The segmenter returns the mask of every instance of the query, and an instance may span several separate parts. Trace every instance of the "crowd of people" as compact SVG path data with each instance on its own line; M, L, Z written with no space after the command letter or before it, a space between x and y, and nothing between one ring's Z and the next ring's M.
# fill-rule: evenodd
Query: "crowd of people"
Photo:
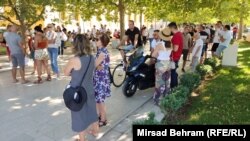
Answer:
M87 74L81 85L87 89L87 93L88 99L79 112L71 111L72 123L72 130L79 133L80 141L84 141L88 126L92 128L87 132L97 137L99 128L100 127L107 125L107 119L105 103L106 98L111 96L111 83L109 70L110 60L109 52L107 48L110 41L111 32L107 30L105 25L101 25L101 30L97 30L95 26L85 34L81 34L80 26L77 32L69 33L65 27L56 26L53 24L49 24L44 28L37 26L34 28L35 32L34 36L27 34L24 42L18 33L18 27L15 25L9 25L3 37L5 40L4 42L8 47L10 51L10 59L12 63L12 74L13 82L16 83L19 81L16 76L18 65L22 84L29 82L25 77L25 58L27 51L24 44L27 44L29 51L28 55L34 59L34 72L37 72L37 79L34 83L39 84L43 82L42 75L44 70L47 74L46 81L52 81L51 69L56 78L60 78L60 70L58 66L58 55L63 54L66 40L72 42L74 56L68 62L64 68L64 75L71 76L70 86L77 87L79 84L81 76L85 73ZM181 57L183 57L182 71L185 72L186 63L191 55L191 71L195 72L196 65L203 63L204 59L208 57L207 52L208 48L211 47L212 57L216 57L220 58L224 49L228 47L232 38L229 25L223 25L220 20L213 26L209 26L205 24L198 25L186 24L182 24L182 29L174 22L169 23L167 27L160 29L154 29L152 25L148 30L145 26L140 29L134 25L134 21L130 20L129 26L117 47L124 50L120 50L121 55L126 64L125 50L129 51L136 49L135 55L139 56L143 55L145 45L147 44L147 40L149 40L150 54L154 59L151 60L149 65L155 65L155 89L153 98L155 105L159 105L160 98L168 95L171 90L178 85L178 75L177 71ZM121 38L117 30L116 30L113 38ZM97 46L94 54L93 45ZM86 67L89 62L91 59L89 67ZM51 65L49 67L49 61Z

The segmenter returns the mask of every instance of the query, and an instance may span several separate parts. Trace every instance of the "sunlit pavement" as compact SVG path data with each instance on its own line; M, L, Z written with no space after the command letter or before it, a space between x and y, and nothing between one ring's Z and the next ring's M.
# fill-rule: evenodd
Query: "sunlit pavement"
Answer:
M11 71L4 71L0 73L0 124L0 140L7 141L69 141L74 140L77 136L71 129L71 124L70 113L68 109L66 109L62 98L62 94L65 87L68 83L70 78L62 75L60 79L53 78L51 82L44 82L41 84L34 84L31 82L27 84L12 83L11 75ZM154 106L152 101L153 89L141 91L138 90L134 96L130 98L126 98L122 93L122 88L117 88L112 86L112 95L106 102L107 106L108 124L107 126L101 128L100 134L96 139L91 136L87 136L89 140L112 141L110 140L128 141L132 141L131 125L134 120L145 117L148 112L155 111L159 113L158 107ZM122 60L121 59L119 52L115 49L109 48L111 56L111 69ZM67 55L59 58L59 62L60 70L62 70L68 59L71 55ZM36 79L36 75L30 75L32 68L28 67L26 72L28 80L35 81ZM44 73L44 79L47 77Z
M67 141L74 140L76 133L73 133L71 129L71 122L69 110L65 108L62 97L63 91L70 78L62 75L60 79L53 78L51 82L44 82L41 84L34 84L31 82L27 84L12 83L11 75L11 71L4 71L0 73L0 123L0 140L5 141L56 141ZM102 136L113 127L116 125L130 114L137 109L152 97L152 90L138 91L133 97L129 98L123 96L121 88L116 88L112 86L112 96L107 101L108 126L101 128L101 132L99 138L101 140L106 140ZM114 49L110 49L111 59L112 60L111 65L112 68L121 61L120 55L118 51ZM28 67L26 70L26 75L28 80L32 81L36 81L36 75L30 75L32 68ZM64 57L60 57L59 62L62 71L69 57L70 56L66 55ZM43 77L45 80L46 76L44 73ZM87 138L93 139L93 137L89 137Z

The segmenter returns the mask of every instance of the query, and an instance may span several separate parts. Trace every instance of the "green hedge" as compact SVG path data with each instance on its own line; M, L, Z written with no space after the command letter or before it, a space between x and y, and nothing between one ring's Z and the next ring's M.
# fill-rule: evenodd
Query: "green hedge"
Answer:
M187 73L183 74L180 78L180 83L181 85L186 87L189 88L190 94L193 90L193 89L197 88L199 86L201 79L200 75L196 73Z
M198 66L197 64L196 70L201 76L202 79L206 78L205 77L205 75L210 74L212 74L213 70L213 68L209 65L199 64Z
M204 65L210 65L212 67L213 71L217 70L220 65L220 62L218 58L214 57L212 58L206 58L204 61Z
M189 93L189 88L185 87L186 86L179 85L178 87L174 88L172 92L161 100L160 102L160 106L161 110L166 116L167 119L172 120L173 120L175 116L177 111L185 104L188 98L190 91Z
M156 120L155 119L155 113L154 112L150 112L148 115L148 118L140 120L137 120L132 123L135 125L157 125L161 123Z

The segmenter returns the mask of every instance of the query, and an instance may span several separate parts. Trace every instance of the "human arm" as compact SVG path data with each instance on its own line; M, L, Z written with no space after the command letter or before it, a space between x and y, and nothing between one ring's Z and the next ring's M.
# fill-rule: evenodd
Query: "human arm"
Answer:
M100 54L96 60L95 63L95 67L99 70L100 70L104 67L101 66L102 61L105 59L105 54L104 53L100 53Z
M139 36L139 34L135 34L134 45L136 48L137 46Z
M70 76L71 74L71 72L74 67L74 62L75 58L71 58L66 65L64 71L64 75L66 76Z
M157 58L158 56L159 45L157 45L152 51L152 52L151 56Z

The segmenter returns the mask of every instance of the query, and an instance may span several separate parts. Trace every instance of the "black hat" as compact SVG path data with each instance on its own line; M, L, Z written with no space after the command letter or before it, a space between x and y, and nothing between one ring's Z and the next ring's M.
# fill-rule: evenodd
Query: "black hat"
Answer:
M42 31L41 26L36 26L34 29L35 31L43 33L43 29Z
M66 89L63 94L64 102L67 108L73 111L77 111L81 110L87 99L87 94L86 90L82 87L76 88L78 89L71 87L70 87Z

